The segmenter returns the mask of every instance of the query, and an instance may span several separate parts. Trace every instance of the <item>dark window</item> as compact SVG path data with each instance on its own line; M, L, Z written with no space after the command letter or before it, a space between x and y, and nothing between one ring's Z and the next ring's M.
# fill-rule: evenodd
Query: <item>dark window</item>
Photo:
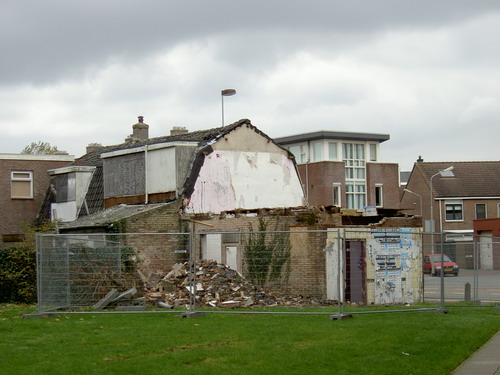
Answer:
M486 204L476 204L476 219L485 219L486 217Z
M463 208L461 203L447 203L446 206L446 220L449 221L459 221L463 220Z
M376 207L382 207L383 205L383 191L382 186L376 186L375 189L375 203Z

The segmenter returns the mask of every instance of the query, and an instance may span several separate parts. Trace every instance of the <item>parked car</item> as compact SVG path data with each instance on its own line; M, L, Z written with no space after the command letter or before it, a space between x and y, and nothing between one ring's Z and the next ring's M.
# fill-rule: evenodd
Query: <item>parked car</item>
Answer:
M441 263L441 254L428 254L424 255L423 268L423 272L430 274L433 276L440 276L441 272L442 266L444 270L444 275L449 275L458 276L459 270L459 266L454 262L445 254L443 254L443 266Z

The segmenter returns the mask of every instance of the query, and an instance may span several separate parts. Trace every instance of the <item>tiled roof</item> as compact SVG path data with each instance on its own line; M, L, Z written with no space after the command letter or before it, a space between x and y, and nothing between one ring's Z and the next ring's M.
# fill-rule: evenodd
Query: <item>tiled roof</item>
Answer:
M453 171L454 177L443 177L437 176L432 179L435 198L436 197L500 197L500 161L484 161L480 162L417 162L414 167L419 170L426 181L429 183L431 176L453 165Z
M248 119L242 119L232 124L222 127L190 132L183 134L151 138L144 140L135 139L118 145L104 146L90 152L75 160L76 161L70 165L91 166L102 166L101 154L114 151L122 150L161 143L176 142L180 142L184 141L190 142L207 143L211 141L214 141L227 134L238 127L245 125L254 127ZM262 135L269 139L264 133L258 132Z

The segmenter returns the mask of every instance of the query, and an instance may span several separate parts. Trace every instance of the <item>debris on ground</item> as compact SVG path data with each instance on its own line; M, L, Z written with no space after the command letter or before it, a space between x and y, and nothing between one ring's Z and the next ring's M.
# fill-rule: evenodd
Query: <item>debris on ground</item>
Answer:
M195 270L191 269L189 263L179 263L174 265L171 271L161 278L155 277L155 283L148 283L145 295L148 302L162 308L186 307L193 297L197 306L227 308L269 306L281 305L286 306L325 305L324 301L309 299L297 295L293 296L283 296L258 288L238 272L214 260L204 260L197 262Z

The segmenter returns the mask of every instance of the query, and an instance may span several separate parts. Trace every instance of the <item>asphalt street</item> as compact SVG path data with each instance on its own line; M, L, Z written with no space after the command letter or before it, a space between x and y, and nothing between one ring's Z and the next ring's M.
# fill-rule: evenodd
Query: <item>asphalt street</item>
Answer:
M465 297L465 292L466 284L470 282L471 288L471 299L483 302L500 302L500 270L477 270L476 277L474 270L461 269L457 277L449 276L444 277L445 300L452 301L463 301ZM424 297L426 301L440 300L440 277L434 277L426 274L424 277Z

